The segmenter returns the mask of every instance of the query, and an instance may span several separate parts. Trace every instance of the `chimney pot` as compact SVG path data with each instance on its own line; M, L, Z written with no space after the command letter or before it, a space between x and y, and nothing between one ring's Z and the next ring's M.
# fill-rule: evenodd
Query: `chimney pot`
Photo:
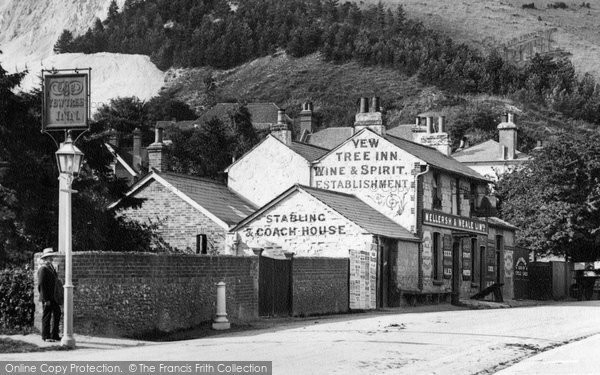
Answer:
M418 117L416 117L415 121L415 125L418 126L420 126L420 118Z
M155 143L162 143L163 139L163 129L158 127L156 127L155 130Z
M438 131L439 133L443 133L446 132L445 127L445 118L444 116L440 116L438 119Z
M508 115L509 114L505 113L503 114L502 115L502 121L500 122L508 122Z
M369 107L368 98L364 97L361 97L360 100L360 108L359 113L366 113L369 111Z
M426 118L426 133L429 134L433 133L433 117L429 116L427 117Z
M277 115L277 124L280 125L285 125L284 115L284 111L281 109L279 109Z
M507 116L507 122L514 123L514 114L512 113L508 113Z
M378 97L372 97L371 101L371 105L370 112L379 112L380 110L380 98Z

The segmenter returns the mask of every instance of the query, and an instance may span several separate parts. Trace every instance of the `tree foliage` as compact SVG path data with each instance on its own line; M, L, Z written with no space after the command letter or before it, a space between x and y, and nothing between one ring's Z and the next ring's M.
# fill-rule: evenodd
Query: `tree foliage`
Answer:
M600 124L600 93L592 76L577 77L570 61L537 56L520 68L503 60L497 50L486 54L464 44L458 44L449 38L425 27L422 23L408 18L401 5L395 11L380 4L361 7L354 3L325 0L244 0L233 7L225 0L196 2L188 0L148 0L143 1L126 1L121 13L113 0L105 22L96 20L94 26L85 33L72 39L64 32L57 43L57 51L134 53L149 55L159 68L209 66L222 69L231 68L256 58L274 53L277 49L285 49L291 56L299 57L318 51L329 61L340 62L356 60L366 65L378 65L396 69L407 75L416 75L423 83L435 85L454 93L484 93L498 95L511 95L527 104L548 106L573 118Z
M187 130L171 129L171 134L172 145L170 151L170 159L169 163L171 170L176 172L219 179L223 177L223 172L233 159L238 158L251 149L258 141L258 137L252 125L250 115L246 107L241 105L228 113L228 119L213 118L200 127Z
M566 255L575 261L590 261L600 259L600 134L586 133L564 133L548 144L540 151L533 154L533 159L522 169L502 177L498 184L498 194L501 200L501 215L507 220L521 228L518 240L519 244L531 248L539 254Z
M58 228L58 174L55 158L56 146L49 136L40 133L41 92L37 90L30 93L14 93L22 78L22 74L8 74L0 65L0 158L2 162L0 172L0 267L30 263L33 254L48 246L57 248ZM126 187L124 183L116 179L107 166L113 160L103 145L101 133L94 132L76 143L85 154L84 170L72 186L80 192L73 195L73 246L75 250L111 250L148 251L147 244L155 239L151 226L133 225L124 222L106 209L107 204L121 197ZM122 239L129 239L125 246Z

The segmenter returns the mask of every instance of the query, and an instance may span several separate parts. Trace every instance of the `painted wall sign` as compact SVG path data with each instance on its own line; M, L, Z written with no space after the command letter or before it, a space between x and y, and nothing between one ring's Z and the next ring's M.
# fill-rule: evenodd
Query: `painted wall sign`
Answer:
M44 101L43 122L42 126L44 130L79 129L88 127L89 111L89 78L88 74L51 74L49 75L44 75Z
M471 263L472 258L471 239L467 238L462 240L462 273L464 281L469 281L471 278L472 269L471 271L472 264Z
M488 226L486 222L470 218L462 217L448 214L436 211L427 210L423 209L423 224L428 225L442 227L475 233L488 234Z
M443 272L444 278L449 279L452 277L452 266L453 262L452 251L452 235L443 235Z
M298 236L336 235L347 234L345 225L328 225L325 213L313 214L301 214L293 212L289 214L271 214L265 216L266 227L247 227L244 231L246 237L275 237Z
M385 139L377 136L367 131L356 135L347 141L312 167L312 186L325 189L339 191L356 195L364 201L396 222L410 230L415 226L415 198L416 194L414 168L419 159L394 145Z

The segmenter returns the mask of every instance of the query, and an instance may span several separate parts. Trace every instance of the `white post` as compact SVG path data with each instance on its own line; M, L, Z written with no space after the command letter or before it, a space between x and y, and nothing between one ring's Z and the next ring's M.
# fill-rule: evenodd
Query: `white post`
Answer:
M223 330L230 329L230 324L227 318L226 307L226 283L222 281L217 284L217 310L216 317L211 327L216 330Z
M71 348L75 347L75 340L73 334L73 295L72 272L72 218L71 199L73 190L71 188L73 176L67 173L61 173L61 178L60 187L62 188L64 179L64 189L59 194L64 194L64 199L58 203L64 203L64 207L59 207L59 213L61 216L59 219L59 231L62 223L63 239L65 259L64 307L64 316L63 325L64 331L61 343L62 346L66 346ZM59 236L59 246L61 244Z

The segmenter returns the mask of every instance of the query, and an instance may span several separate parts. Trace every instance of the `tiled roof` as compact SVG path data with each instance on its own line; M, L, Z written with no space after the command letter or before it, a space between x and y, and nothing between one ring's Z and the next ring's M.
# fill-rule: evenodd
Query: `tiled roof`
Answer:
M256 208L250 203L231 191L225 184L205 178L195 177L167 172L161 172L157 174L208 211L229 225L234 225L255 211Z
M507 222L496 217L487 217L487 221L489 225L495 226L498 227L502 227L510 229L519 230L519 228Z
M276 124L277 122L278 110L280 109L275 103L249 103L245 105L251 116L251 120L254 128L258 130L269 129L271 124ZM214 118L222 119L227 117L230 111L234 110L242 104L236 103L217 103L216 105L204 113L198 120L200 122L207 122ZM291 123L289 116L285 115L286 121Z
M385 134L384 138L393 144L436 168L479 180L489 181L487 179L472 169L451 157L445 155L433 148L426 146L404 139Z
M370 233L391 238L395 238L412 241L419 241L419 239L406 229L368 205L354 195L303 186L298 187L316 198L334 210Z
M411 140L413 140L413 128L416 126L413 124L401 124L397 126L386 130L386 134L396 137Z
M303 157L310 162L318 159L330 151L331 150L327 149L313 145L304 143L296 142L291 142L293 143L288 147Z
M465 149L463 149L452 154L455 159L463 163L476 162L496 162L500 161L505 162L510 162L511 160L503 160L500 151L500 143L493 140L489 140ZM529 159L529 156L519 151L516 151L515 159L511 159L518 161L524 161Z
M331 127L319 131L315 133L310 135L307 142L314 145L330 149L334 148L349 138L354 134L354 127Z

